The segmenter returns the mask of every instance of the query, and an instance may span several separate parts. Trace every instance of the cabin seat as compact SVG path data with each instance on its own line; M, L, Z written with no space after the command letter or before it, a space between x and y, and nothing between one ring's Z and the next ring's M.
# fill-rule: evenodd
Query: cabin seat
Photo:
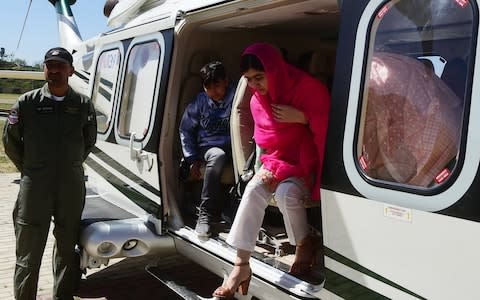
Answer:
M328 48L319 49L308 51L304 53L299 56L297 64L298 68L302 69L313 77L326 85L329 90L331 90L332 84L335 65L335 50Z
M230 120L230 125L232 145L232 152L233 164L235 171L235 179L237 183L244 170L246 162L251 154L255 149L255 144L253 140L253 131L254 127L253 118L250 112L250 99L252 95L251 90L248 86L246 78L242 76L238 82L232 105L232 110Z

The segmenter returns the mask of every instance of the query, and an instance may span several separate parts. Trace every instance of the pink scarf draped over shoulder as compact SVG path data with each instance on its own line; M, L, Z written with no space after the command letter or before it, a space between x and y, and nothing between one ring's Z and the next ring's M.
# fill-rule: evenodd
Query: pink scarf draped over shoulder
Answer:
M320 186L329 111L330 107L330 96L325 85L311 77L302 71L286 63L278 50L266 43L257 43L248 47L242 54L251 54L257 57L263 65L266 75L268 87L268 95L261 95L255 90L250 102L250 106L255 125L254 132L255 142L266 152L260 157L264 168L272 172L277 180L281 181L289 177L297 177L303 179L312 192L312 200L320 200ZM297 123L278 122L274 120L271 104L282 104L292 106L303 112L308 121L308 125Z

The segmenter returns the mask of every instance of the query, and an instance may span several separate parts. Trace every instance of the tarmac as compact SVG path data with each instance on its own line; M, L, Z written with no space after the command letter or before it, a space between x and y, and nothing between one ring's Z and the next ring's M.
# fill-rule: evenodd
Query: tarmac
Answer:
M12 218L12 211L18 191L18 184L13 181L20 178L20 173L0 173L0 299L14 299L13 292L13 276L15 264L15 239ZM41 274L39 280L39 289L38 294L40 299L49 292L44 288L47 286L52 286L52 280L51 271L45 266L50 263L52 258L44 255ZM52 250L52 239L49 237L46 248Z
M157 299L182 299L159 281L145 271L145 266L152 261L153 257L143 257L141 258L133 258L119 259L110 262L109 266L94 270L89 270L80 284L76 299L104 300ZM0 173L0 300L14 300L13 277L15 262L15 240L12 219L12 212L19 188L20 173ZM47 243L43 256L38 285L37 300L48 300L52 299L53 278L51 268L51 257L54 239L51 227ZM171 266L175 268L173 261Z

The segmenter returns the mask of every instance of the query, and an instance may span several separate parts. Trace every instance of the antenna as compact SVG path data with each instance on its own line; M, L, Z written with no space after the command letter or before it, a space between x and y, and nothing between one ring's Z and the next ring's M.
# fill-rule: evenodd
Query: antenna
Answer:
M32 0L30 0L29 3L29 4L25 17L21 32L19 38L15 52L18 50L21 40L26 23L28 16L29 12L32 2Z

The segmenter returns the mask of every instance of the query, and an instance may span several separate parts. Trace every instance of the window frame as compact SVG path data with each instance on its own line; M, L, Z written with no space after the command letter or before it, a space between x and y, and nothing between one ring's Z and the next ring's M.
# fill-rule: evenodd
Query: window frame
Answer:
M115 113L118 96L118 91L119 91L118 87L120 83L120 80L123 67L123 60L124 56L123 49L121 43L114 43L116 44L109 45L100 51L97 58L95 60L96 64L95 65L94 75L92 83L91 94L91 98L93 99L95 89L95 85L97 77L97 73L99 69L99 62L102 55L107 52L117 50L119 53L119 61L117 73L116 77L116 81L114 84L114 88L112 88L111 109L110 116L111 120L109 125L104 132L97 130L97 135L105 137L108 136L114 127L115 121Z
M156 73L153 87L154 91L152 96L151 105L149 112L147 130L142 138L135 138L135 142L140 142L144 145L147 144L151 137L153 129L154 120L156 116L156 109L158 101L159 91L163 69L163 65L165 57L165 41L162 33L159 32L154 33L139 37L134 38L129 44L126 52L122 75L122 79L121 86L119 90L116 112L114 131L115 133L115 139L118 144L125 145L129 145L130 137L122 134L120 134L119 126L121 110L125 85L125 80L128 70L128 65L131 53L133 48L139 45L146 44L152 42L156 42L159 47L159 56L157 62L157 71Z

